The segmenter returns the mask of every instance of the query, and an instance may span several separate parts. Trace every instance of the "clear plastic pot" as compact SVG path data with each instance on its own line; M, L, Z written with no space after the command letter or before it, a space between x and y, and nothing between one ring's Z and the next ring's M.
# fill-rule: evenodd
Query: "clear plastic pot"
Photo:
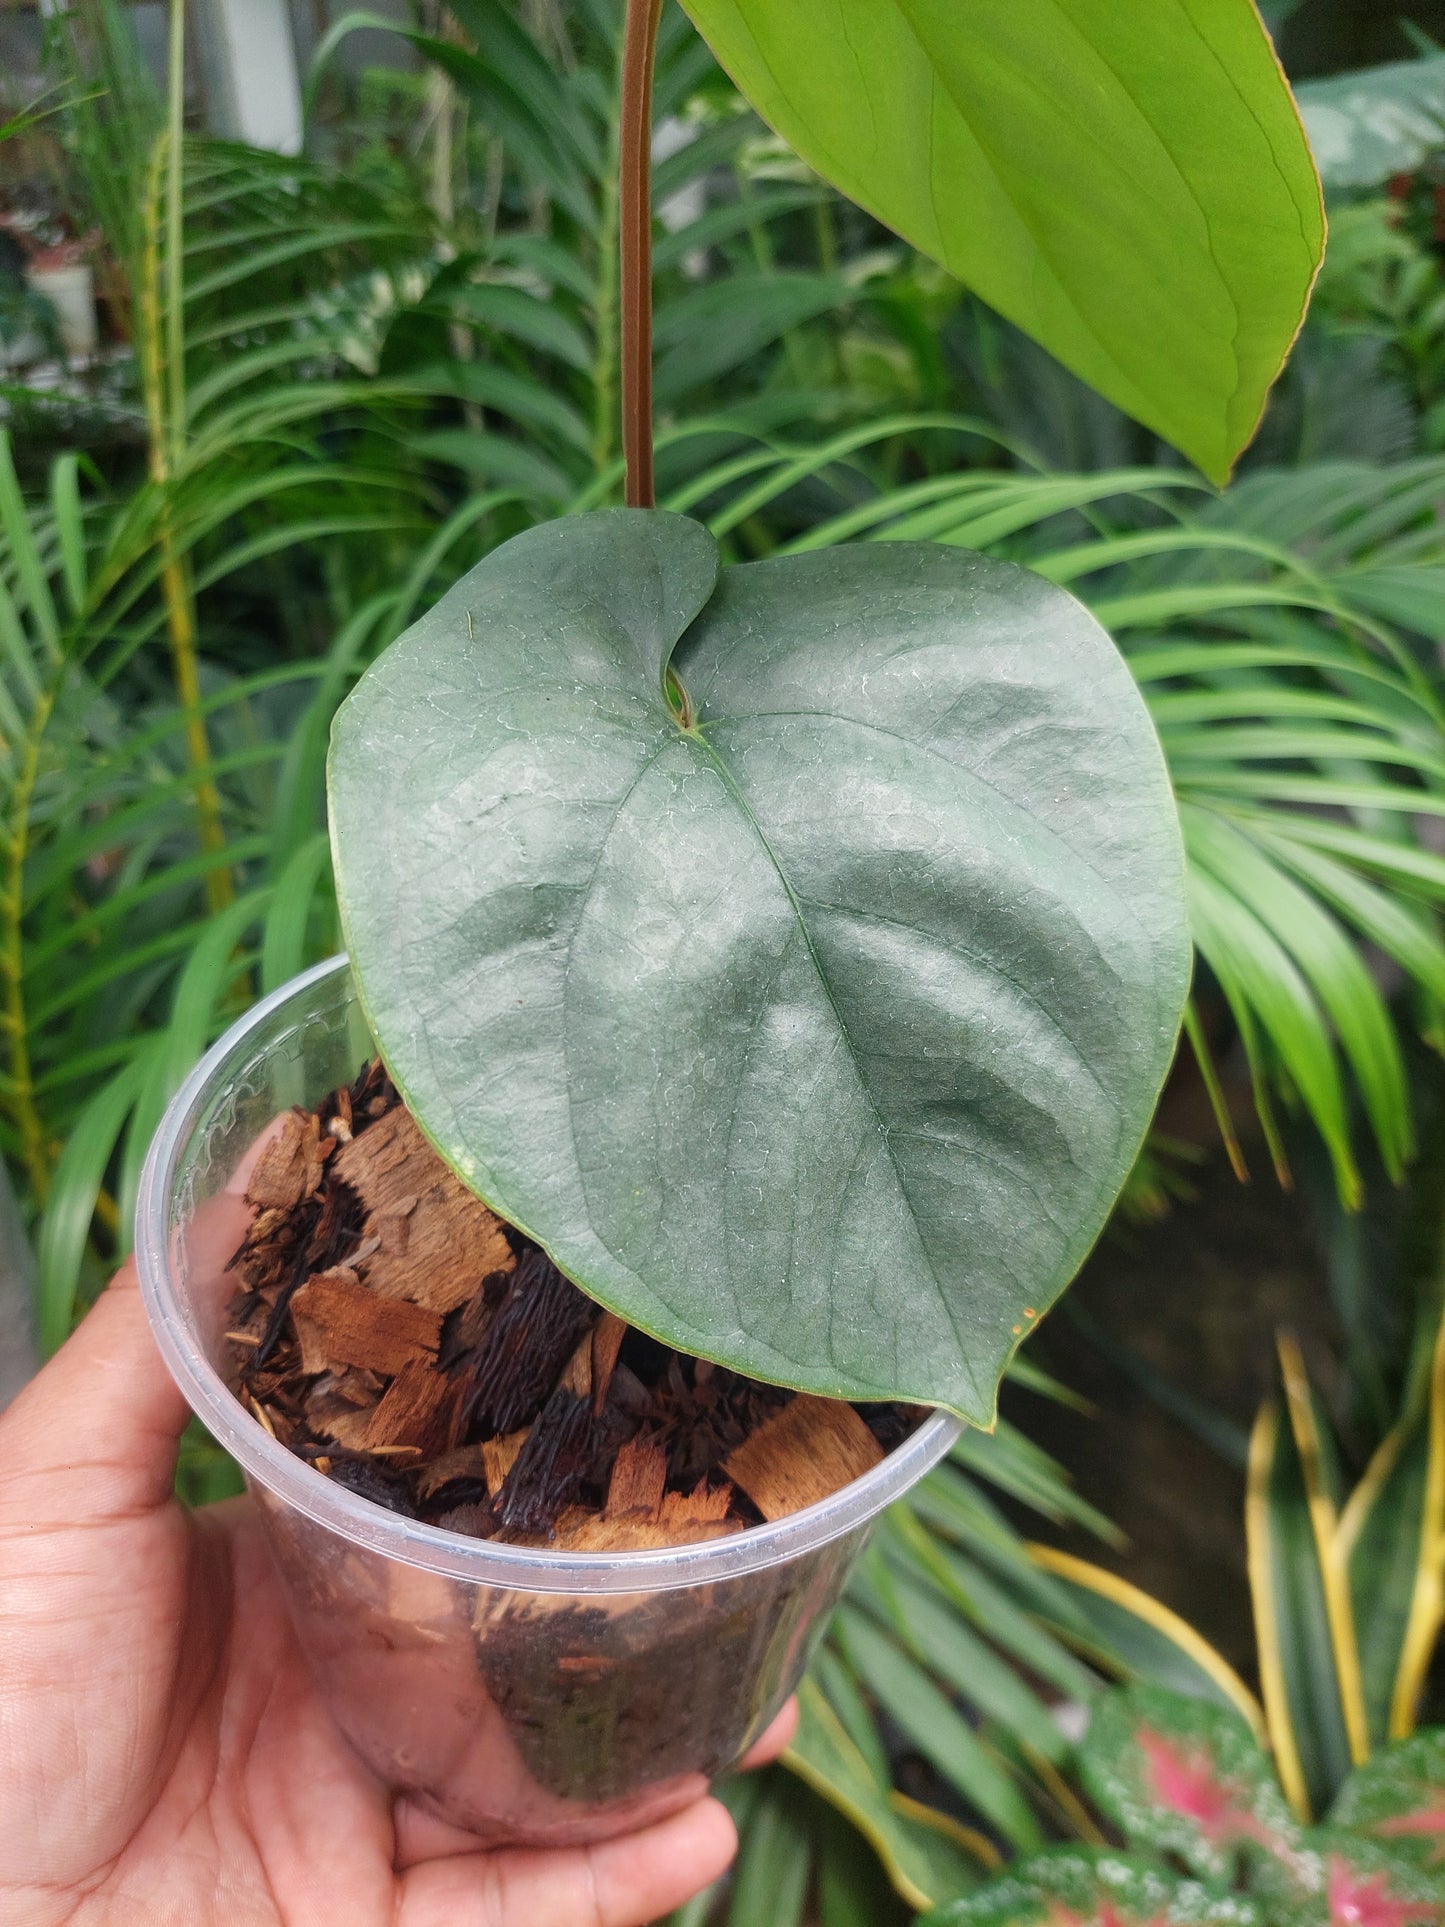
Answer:
M934 1466L957 1436L957 1421L935 1413L876 1469L831 1498L783 1521L705 1544L614 1555L550 1552L467 1538L405 1518L351 1493L288 1452L240 1407L217 1369L232 1279L198 1260L190 1229L273 1115L292 1104L312 1105L353 1075L372 1050L344 957L313 969L257 1005L204 1058L172 1102L147 1157L137 1206L136 1253L146 1307L165 1359L197 1415L239 1463L265 1522L298 1637L316 1684L346 1737L384 1783L493 1842L560 1844L596 1839L637 1826L690 1801L753 1742L793 1688L878 1512Z

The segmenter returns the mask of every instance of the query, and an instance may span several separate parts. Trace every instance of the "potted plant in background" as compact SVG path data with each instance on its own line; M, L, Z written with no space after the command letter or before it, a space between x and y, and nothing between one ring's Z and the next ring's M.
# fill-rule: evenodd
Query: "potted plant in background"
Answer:
M689 1396L712 1370L800 1393L769 1415L814 1414L794 1456L815 1465L831 1401L924 1404L988 1426L1000 1373L1085 1256L1133 1162L1173 1053L1190 960L1178 830L1153 727L1109 637L1067 594L1009 564L933 546L879 545L728 567L701 526L652 508L648 139L655 5L628 4L620 187L627 506L542 526L489 556L374 665L337 717L329 780L333 841L349 956L270 998L222 1040L174 1100L142 1180L136 1251L159 1338L190 1399L244 1466L268 1520L303 1643L339 1721L381 1775L484 1834L533 1841L591 1837L666 1810L732 1761L789 1690L874 1512L946 1451L957 1421L935 1415L837 1490L756 1507L767 1523L661 1546L664 1493L649 1489L645 1548L498 1528L497 1501L557 1397L549 1477L605 1411L618 1344L669 1347ZM801 151L1221 478L1249 433L1302 312L1322 241L1317 182L1268 42L1245 0L1123 24L1030 7L981 23L940 6L865 10L832 40L804 7L708 5L692 12L739 83ZM572 1283L610 1319L566 1326L526 1415L474 1384L439 1435L300 1462L251 1388L248 1418L217 1369L234 1320L259 1361L287 1328L298 1378L411 1413L456 1366L457 1319L473 1304L488 1358L545 1339ZM428 1525L356 1461L506 1444L513 1458L483 1468L472 1536ZM302 1108L251 1170L251 1256L274 1231L292 1258L234 1310L204 1209L284 1104ZM422 1197L505 1244L446 1306L422 1303L436 1281L408 1242ZM387 1204L326 1171L356 1164L382 1119L411 1118ZM341 1345L336 1323L359 1296L386 1300L390 1350ZM374 1044L390 1074L355 1076Z

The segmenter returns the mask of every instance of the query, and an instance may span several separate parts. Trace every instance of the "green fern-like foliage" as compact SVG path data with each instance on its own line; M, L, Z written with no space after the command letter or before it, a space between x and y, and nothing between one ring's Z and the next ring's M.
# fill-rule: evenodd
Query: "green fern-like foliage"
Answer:
M54 1345L125 1242L140 1158L167 1097L210 1039L253 997L337 946L321 800L328 722L359 669L483 552L529 523L616 499L619 483L611 150L616 126L615 4L592 0L528 32L503 4L456 0L468 45L421 44L447 77L456 156L448 182L391 148L360 166L341 129L303 160L187 137L172 200L168 148L180 125L115 43L100 92L76 47L66 149L107 237L136 341L91 464L70 453L0 469L0 1135L39 1240L43 1334ZM1259 469L1219 498L1030 362L946 281L821 189L739 105L677 10L667 11L657 106L685 138L657 170L659 470L665 504L706 520L732 560L844 541L927 539L982 548L1034 567L1087 600L1124 649L1159 725L1187 829L1204 1038L1233 1027L1277 1161L1291 1111L1320 1134L1341 1197L1357 1200L1367 1142L1391 1174L1408 1168L1415 1130L1400 1061L1407 1029L1437 1041L1444 986L1440 641L1445 463ZM891 1918L876 1859L913 1899L1067 1825L1049 1697L1090 1700L1100 1681L1066 1641L1088 1638L1070 1595L1030 1564L1002 1502L1104 1532L1047 1457L1008 1428L964 1438L957 1458L888 1517L813 1681L796 1785L738 1794L747 1845L730 1908L747 1927L818 1882L827 1920ZM898 1802L887 1739L903 1734L970 1823L966 1827ZM83 406L10 390L30 450ZM103 0L85 0L91 30L115 23ZM966 371L949 346L973 328ZM216 1469L193 1453L198 1489Z

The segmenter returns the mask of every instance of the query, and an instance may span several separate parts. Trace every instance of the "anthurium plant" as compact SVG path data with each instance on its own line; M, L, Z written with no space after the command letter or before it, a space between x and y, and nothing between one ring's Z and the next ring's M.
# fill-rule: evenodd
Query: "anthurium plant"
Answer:
M1381 1751L1349 1777L1322 1825L1301 1826L1250 1726L1237 1714L1194 1698L1138 1685L1106 1695L1097 1703L1078 1759L1081 1780L1101 1818L1123 1845L1055 1848L1023 1859L967 1896L943 1905L928 1916L929 1927L1428 1927L1445 1919L1445 1731L1428 1729Z
M649 89L658 0L629 0L623 71L620 206L627 507L569 518L524 534L489 556L372 667L336 718L329 799L342 919L361 996L381 1051L421 1127L460 1175L598 1301L669 1344L755 1376L838 1397L929 1401L986 1426L1009 1355L1068 1282L1102 1225L1136 1155L1172 1056L1190 967L1179 836L1163 762L1143 705L1108 636L1069 595L1016 567L953 548L881 544L735 564L700 524L653 506L650 381ZM749 97L815 164L1221 478L1249 433L1303 311L1322 241L1318 186L1286 86L1249 0L1116 4L698 0L692 14Z

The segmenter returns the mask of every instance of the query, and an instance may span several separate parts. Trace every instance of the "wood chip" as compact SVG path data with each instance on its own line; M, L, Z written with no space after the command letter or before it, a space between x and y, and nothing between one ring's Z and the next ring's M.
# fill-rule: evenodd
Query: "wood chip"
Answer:
M591 1339L591 1364L593 1409L595 1414L600 1415L605 1404L622 1343L629 1328L624 1320L610 1312L604 1314L594 1328Z
M304 1315L293 1311L294 1326L300 1349L300 1370L307 1376L317 1376L330 1369L333 1355L328 1342L325 1329Z
M425 1500L452 1482L465 1479L475 1479L486 1484L489 1491L493 1489L487 1475L484 1446L474 1444L457 1448L432 1461L420 1474L418 1482L418 1496Z
M747 1494L767 1521L778 1520L826 1498L882 1461L883 1452L865 1423L847 1403L800 1393L724 1459L722 1470Z
M316 1429L344 1450L358 1452L365 1450L365 1440L371 1417L371 1410L353 1407L344 1407L314 1418L313 1423Z
M444 1314L468 1302L485 1276L513 1269L515 1259L501 1221L447 1167L404 1107L398 1106L337 1149L331 1172L355 1192L367 1213L362 1237L377 1240L365 1266L366 1283L380 1296L410 1300Z
M330 1362L367 1367L391 1375L437 1351L442 1316L418 1304L381 1296L364 1286L318 1277L301 1286L290 1302L299 1334L303 1321L317 1327Z
M255 1218L231 1266L239 1285L230 1305L227 1361L236 1391L258 1422L340 1488L405 1517L511 1543L601 1552L685 1545L744 1530L759 1515L780 1519L868 1471L918 1418L896 1407L862 1421L849 1407L793 1394L668 1350L587 1299L523 1233L506 1228L450 1171L413 1122L378 1058L311 1112L282 1115L259 1142L248 1194ZM450 1612L450 1581L431 1598L421 1573L418 1606ZM588 1656L564 1655L567 1664L593 1665Z
M690 1493L668 1492L664 1494L658 1516L658 1523L664 1529L680 1529L719 1523L727 1518L733 1496L731 1489L725 1482L714 1488L703 1481Z
M306 1397L307 1410L322 1418L337 1415L360 1408L369 1411L377 1402L386 1388L387 1379L374 1372L349 1367L318 1380L309 1390Z
M551 1262L539 1248L533 1247L516 1267L479 1354L466 1411L482 1432L504 1435L536 1419L577 1346L598 1319L597 1308Z
M608 1510L601 1516L582 1506L570 1506L560 1514L551 1536L534 1533L505 1533L509 1542L530 1545L550 1545L559 1551L608 1552L657 1549L669 1546L706 1542L744 1530L742 1522L728 1516L733 1494L728 1484L710 1488L704 1481L691 1493L661 1492L654 1465L660 1465L665 1478L665 1458L657 1448L645 1444L639 1451L634 1441L631 1470L622 1474L628 1488L642 1496L643 1503L620 1511L613 1508L613 1488L609 1488ZM645 1499L655 1490L658 1500L649 1506Z
M597 1467L600 1451L610 1463L617 1440L607 1441L607 1423L593 1418L588 1397L579 1395L560 1382L527 1433L523 1447L496 1500L499 1522L507 1528L524 1531L547 1531L567 1506L580 1500L589 1479L601 1479Z
M657 1443L646 1439L636 1439L622 1445L613 1464L604 1515L610 1519L634 1515L655 1520L662 1506L667 1474L667 1455Z
M458 1388L442 1373L434 1370L429 1360L423 1359L406 1367L396 1378L372 1412L362 1443L367 1450L404 1446L417 1448L424 1456L444 1451Z
M520 1453L530 1428L523 1428L506 1436L485 1442L481 1448L489 1493L495 1495L500 1489Z
M261 1211L290 1212L319 1185L323 1167L318 1118L293 1111L287 1114L273 1137L261 1152L247 1187L247 1201Z
M330 1346L328 1328L311 1315L304 1299L298 1309L299 1292L291 1301L291 1309L300 1350L300 1370L307 1376L320 1374L330 1370L335 1355ZM345 1267L334 1267L323 1273L317 1274L316 1283L335 1284L354 1289L360 1284L355 1272Z
M339 1381L334 1380L324 1389L319 1391L313 1387L308 1397L306 1407L308 1417L314 1426L325 1427L332 1420L356 1414L358 1410L368 1413L377 1402L384 1387L380 1385L370 1397L361 1400L350 1396Z
M652 1521L637 1513L616 1519L598 1515L578 1506L562 1513L551 1539L519 1539L519 1543L549 1544L553 1549L574 1552L617 1552L653 1550L675 1545L703 1542L729 1536L744 1529L739 1521L726 1519Z
M248 1238L248 1244L266 1244L278 1234L288 1233L293 1229L291 1211L281 1207L265 1207L259 1209Z
M387 1382L382 1375L369 1369L357 1367L348 1367L333 1378L332 1387L340 1397L354 1405L370 1408L384 1392Z
M448 1319L441 1361L444 1368L449 1369L468 1353L477 1351L485 1339L506 1288L501 1280L480 1287L462 1307Z
M593 1392L593 1350L590 1333L577 1347L557 1382L582 1400L590 1400Z

